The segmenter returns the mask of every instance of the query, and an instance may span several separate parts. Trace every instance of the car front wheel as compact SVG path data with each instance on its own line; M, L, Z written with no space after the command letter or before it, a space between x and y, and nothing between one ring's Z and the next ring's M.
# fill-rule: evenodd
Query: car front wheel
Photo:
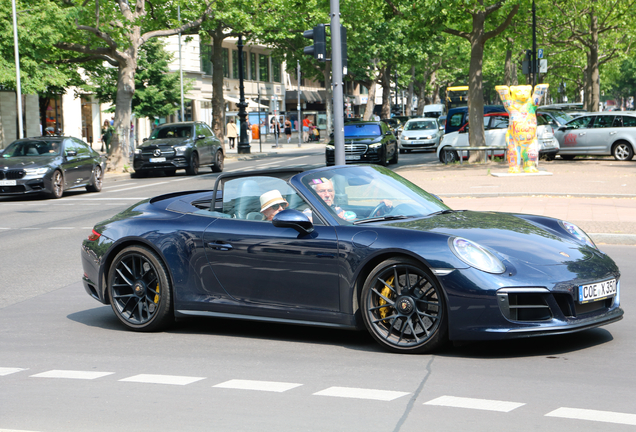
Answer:
M440 152L440 161L445 164L448 164L453 163L459 161L459 157L456 151L444 148Z
M62 173L57 169L52 175L51 182L51 190L49 193L49 197L54 199L58 199L62 197L64 192L64 179Z
M385 348L391 351L401 353L420 353L431 352L447 341L447 316L444 298L441 288L428 269L414 261L406 258L401 260L389 259L376 266L366 279L361 296L361 307L364 324L374 339Z
M102 190L103 174L101 166L96 166L93 173L93 177L92 182L88 185L86 186L86 190L90 192L99 192Z
M108 278L108 287L111 306L117 317L124 325L130 329L138 331L155 331L164 327L174 319L171 310L171 289L167 271L157 255L147 248L140 246L129 246L117 254L110 267Z
M213 166L212 167L212 171L215 172L221 172L223 171L224 163L224 159L223 152L219 149L216 153L215 158L215 162Z
M625 142L620 142L615 144L612 150L612 154L616 160L623 161L628 161L632 159L634 155L634 152L632 147L629 143Z
M190 159L190 163L188 167L186 169L187 174L190 175L198 175L199 169L199 157L197 153L193 152Z

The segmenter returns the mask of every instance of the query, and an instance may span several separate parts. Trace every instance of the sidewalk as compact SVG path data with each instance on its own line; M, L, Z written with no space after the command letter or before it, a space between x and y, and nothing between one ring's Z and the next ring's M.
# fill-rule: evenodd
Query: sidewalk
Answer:
M252 139L250 143L250 153L246 153L238 154L238 144L230 150L227 138L225 140L225 154L227 159L249 160L276 154L310 150L314 151L319 149L323 151L326 140L323 132L319 141L302 142L299 148L298 132L292 132L292 136L288 144L286 135L282 134L279 138L277 147L275 146L276 142L273 134L263 135L261 140L257 139Z
M598 158L569 161L540 161L540 172L552 175L497 177L491 174L507 173L507 165L503 163L493 163L469 165L425 165L400 168L394 170L426 190L439 196L452 208L485 211L516 212L543 215L566 220L578 225L600 244L623 244L636 245L636 161L620 162L611 159Z

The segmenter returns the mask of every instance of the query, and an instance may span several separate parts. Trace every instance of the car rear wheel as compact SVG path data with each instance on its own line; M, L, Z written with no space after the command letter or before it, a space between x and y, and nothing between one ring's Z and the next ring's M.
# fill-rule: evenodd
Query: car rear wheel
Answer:
M93 177L92 182L88 185L86 186L86 190L90 192L99 192L102 190L103 176L102 170L101 166L96 166L93 173Z
M625 142L619 142L613 145L612 154L616 160L623 161L628 161L632 159L634 155L634 152L632 147L629 143Z
M445 164L448 164L453 163L459 161L459 157L456 151L444 148L440 152L440 161Z
M389 164L397 164L399 160L399 150L398 152L396 148L396 150L393 157L389 160Z
M171 306L171 289L167 271L157 255L149 249L139 246L129 246L117 254L110 267L108 278L108 286L111 305L118 319L128 328L137 331L155 331L164 327L173 321Z
M215 172L221 172L223 171L224 163L224 159L223 152L219 149L216 153L215 158L215 162L213 166L212 167L212 171Z
M430 352L445 343L447 339L447 316L442 289L429 271L422 265L410 259L389 259L376 266L366 279L361 296L361 307L364 324L375 340L387 350L402 353L419 353Z
M49 197L54 199L58 199L62 197L64 192L64 179L62 173L57 169L53 174L51 180L51 190L49 193Z
M190 164L186 169L187 174L190 175L198 175L199 171L199 158L198 153L194 152L193 152L190 159Z

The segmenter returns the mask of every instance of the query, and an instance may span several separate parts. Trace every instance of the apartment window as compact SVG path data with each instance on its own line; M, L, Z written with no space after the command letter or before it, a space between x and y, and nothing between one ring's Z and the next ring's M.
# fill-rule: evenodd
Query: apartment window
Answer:
M256 81L257 79L257 70L256 53L250 53L250 79Z
M269 57L265 55L260 54L259 57L259 80L265 82L269 82L270 80L269 67Z
M229 78L229 50L226 48L222 48L223 66L223 75L225 78Z
M211 59L212 51L212 46L207 44L200 44L200 67L202 72L207 75L212 75L212 63Z
M281 83L281 65L280 61L276 60L277 59L272 58L272 78L273 82Z

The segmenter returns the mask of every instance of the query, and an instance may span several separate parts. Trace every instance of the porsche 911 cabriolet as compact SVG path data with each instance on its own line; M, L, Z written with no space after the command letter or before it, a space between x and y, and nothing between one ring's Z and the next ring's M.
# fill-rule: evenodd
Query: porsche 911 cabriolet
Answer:
M212 190L184 191L144 200L96 226L82 245L83 281L87 293L104 304L110 304L117 318L129 329L146 332L163 329L177 317L208 316L367 330L383 348L400 353L418 353L434 351L447 341L502 339L576 332L621 320L624 312L620 307L620 272L613 260L599 249L581 229L565 221L534 215L452 210L438 198L382 166L333 166L310 170L281 170L223 174L217 178Z

